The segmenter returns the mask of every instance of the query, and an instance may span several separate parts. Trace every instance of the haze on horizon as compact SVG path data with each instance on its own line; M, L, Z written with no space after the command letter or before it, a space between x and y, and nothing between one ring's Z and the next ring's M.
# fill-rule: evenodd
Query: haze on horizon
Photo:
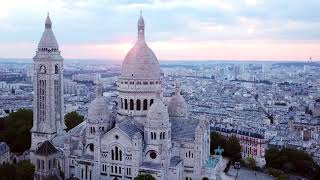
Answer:
M27 1L15 0L5 0L0 7L0 58L32 58L44 29L44 22L48 11L53 23L53 30L58 41L63 55L66 58L122 60L136 40L137 32L136 26L140 10L142 10L146 25L146 39L149 45L154 50L159 60L292 60L299 60L304 61L311 57L315 60L320 60L320 0L301 1L297 0L173 0L137 0L133 1L125 0L31 0Z

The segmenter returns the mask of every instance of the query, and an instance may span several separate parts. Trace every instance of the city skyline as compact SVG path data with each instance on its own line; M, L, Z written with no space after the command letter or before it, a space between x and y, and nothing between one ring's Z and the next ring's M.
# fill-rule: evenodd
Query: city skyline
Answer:
M67 59L91 59L122 60L126 53L134 43L136 38L135 30L136 20L141 9L146 20L146 39L150 42L149 46L154 50L160 60L296 60L305 61L312 57L315 62L320 58L319 30L320 24L316 22L320 19L320 14L316 10L320 3L316 1L308 1L302 5L296 1L286 1L282 2L257 0L229 1L209 1L205 0L197 1L192 0L184 2L179 0L169 1L96 1L45 1L33 0L27 3L16 0L3 2L0 8L0 58L32 58L37 45L37 40L43 29L43 22L48 11L53 21L53 30L59 42L63 56Z

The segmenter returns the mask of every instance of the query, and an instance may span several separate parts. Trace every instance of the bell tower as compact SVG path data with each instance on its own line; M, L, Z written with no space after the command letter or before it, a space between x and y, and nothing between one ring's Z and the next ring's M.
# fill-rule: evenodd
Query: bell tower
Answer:
M31 130L32 138L31 150L35 150L39 144L45 141L49 141L58 134L63 133L66 127L64 123L64 111L63 88L63 59L60 53L58 44L52 30L52 23L48 13L45 23L45 29L40 40L36 54L33 59L33 88L34 92L33 105L33 126Z

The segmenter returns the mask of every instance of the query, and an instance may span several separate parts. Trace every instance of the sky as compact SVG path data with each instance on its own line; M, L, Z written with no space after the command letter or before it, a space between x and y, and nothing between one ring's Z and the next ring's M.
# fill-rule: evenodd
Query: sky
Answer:
M53 24L53 30L59 43L62 54L64 58L122 60L135 42L137 35L137 22L141 9L146 25L146 39L149 46L155 53L159 60L294 60L307 61L311 56L314 61L320 60L320 0L174 0L0 0L0 58L33 58L36 48L44 29L44 22L48 11Z

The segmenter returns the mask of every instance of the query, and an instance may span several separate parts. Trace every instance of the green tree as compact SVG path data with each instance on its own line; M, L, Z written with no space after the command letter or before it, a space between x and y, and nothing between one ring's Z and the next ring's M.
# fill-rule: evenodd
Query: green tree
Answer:
M226 156L227 156L233 159L234 160L242 159L241 158L241 146L238 139L234 136L232 136L228 138L226 143L226 147L224 148L226 148L225 152Z
M218 146L221 146L224 150L223 156L229 157L233 160L237 160L241 158L241 146L238 139L234 136L227 138L215 132L213 132L211 133L210 150L211 154L214 154L214 149L218 148Z
M281 150L271 149L270 149L266 151L266 166L271 168L278 169L287 173L295 173L301 176L303 176L311 178L317 175L317 167L318 167L311 157L311 156L304 152L304 151L292 149L285 148Z
M255 159L254 159L251 157L247 157L245 160L245 164L248 168L253 169L257 168L256 167L256 163Z
M19 163L17 167L16 172L17 179L32 180L33 180L34 176L35 167L29 162L31 161L28 161L24 160Z
M0 180L33 180L34 178L34 173L35 169L33 165L28 161L24 160L25 161L22 161L16 165L10 164L6 164L0 165Z
M212 132L210 135L211 140L210 143L210 150L211 154L214 154L214 150L218 148L218 146L223 147L221 148L225 148L226 144L226 139L221 135L215 132Z
M148 174L139 174L138 176L133 179L135 180L156 180L152 175Z
M67 128L66 131L68 131L73 128L79 124L84 121L84 116L83 116L79 114L75 111L73 111L65 115L65 124Z
M14 165L10 164L6 164L8 163L1 165L0 166L0 180L15 180L15 171L16 167Z
M2 130L0 132L0 141L4 141L7 142L12 152L21 153L30 148L31 142L31 134L30 130L32 127L33 118L33 114L32 110L22 109L20 109L16 112L10 113L8 117L5 117L2 125L1 126Z

